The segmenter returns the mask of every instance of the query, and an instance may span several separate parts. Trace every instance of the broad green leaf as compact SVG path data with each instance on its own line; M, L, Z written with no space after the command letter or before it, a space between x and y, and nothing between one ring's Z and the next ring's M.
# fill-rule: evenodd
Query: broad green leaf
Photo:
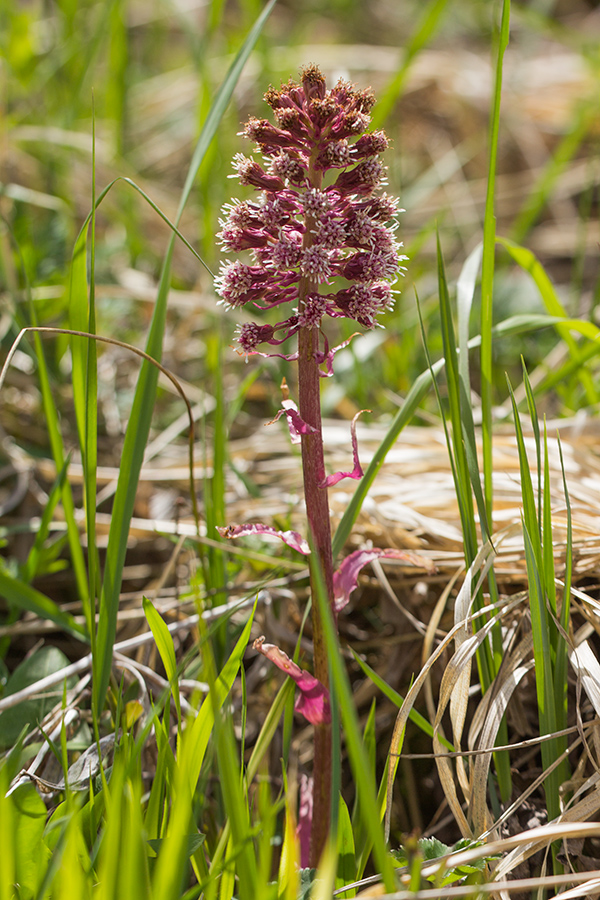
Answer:
M33 729L58 702L53 688L49 694L42 694L23 701L17 705L4 710L0 715L0 747L7 749L14 744L23 728L28 724ZM49 675L69 665L69 660L57 647L45 646L37 650L17 667L10 677L5 689L4 696L15 694L24 688L34 684Z

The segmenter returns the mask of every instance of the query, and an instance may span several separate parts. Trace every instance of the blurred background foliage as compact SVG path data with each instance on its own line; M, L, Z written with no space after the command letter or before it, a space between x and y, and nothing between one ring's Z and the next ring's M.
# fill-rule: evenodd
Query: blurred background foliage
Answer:
M59 325L64 320L67 267L77 231L90 208L92 193L92 115L96 125L96 192L120 174L134 180L172 221L198 130L229 63L263 5L257 0L199 2L195 0L57 0L4 0L0 14L2 117L0 121L2 340L6 348L27 318L25 296L30 289L38 322ZM436 291L435 230L439 229L450 278L456 277L467 255L481 239L488 154L488 118L492 73L490 45L498 5L487 0L328 0L279 0L202 167L181 227L214 272L219 266L218 223L220 206L241 189L228 179L233 153L250 150L238 133L247 116L268 114L261 97L268 85L296 76L302 63L317 62L331 81L341 76L377 92L374 125L386 128L393 145L387 156L389 191L401 197L400 233L410 258L397 307L384 324L339 356L338 378L325 388L325 411L348 418L361 406L370 406L376 416L390 416L425 364L414 293L421 302L432 356L441 355ZM533 0L512 3L511 40L505 64L497 196L498 234L524 243L540 258L570 313L595 319L598 300L598 103L600 72L600 11L591 0ZM100 207L97 224L96 267L100 332L142 345L169 229L133 188L118 181ZM192 385L211 387L207 350L218 319L229 344L237 318L215 307L210 278L181 242L177 245L165 363ZM127 414L135 365L124 353L100 350L103 430L117 438ZM505 402L504 372L523 354L535 383L555 367L556 336L549 330L496 342L498 403ZM495 318L544 309L534 284L500 252L496 275ZM8 397L31 414L28 443L39 443L25 346L17 370L10 376ZM574 380L562 382L543 398L542 409L568 416L590 401ZM224 352L226 394L233 397L245 372L234 353ZM67 373L66 341L53 341L54 374L60 384ZM262 380L249 391L245 415L264 402L273 391ZM289 373L284 362L268 361L276 384ZM172 418L165 403L159 425ZM476 305L471 329L478 330Z

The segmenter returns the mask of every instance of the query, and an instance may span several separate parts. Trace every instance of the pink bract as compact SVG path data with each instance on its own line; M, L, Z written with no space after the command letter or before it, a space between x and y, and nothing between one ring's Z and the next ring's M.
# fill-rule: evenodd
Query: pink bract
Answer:
M334 593L334 607L336 612L340 611L348 604L350 595L357 587L360 571L367 565L377 559L385 558L390 559L400 559L412 565L432 571L434 567L430 561L414 553L389 548L385 549L376 548L355 551L345 558L333 575Z
M293 549L305 555L310 555L310 548L308 542L298 533L294 531L281 531L261 523L251 523L253 524L237 525L232 524L224 527L218 527L217 530L221 536L229 539L256 534L271 536L277 537Z
M264 655L281 670L295 681L300 691L295 703L295 709L302 714L313 726L331 723L329 692L317 678L301 668L287 656L285 652L275 645L266 643L264 637L260 637L253 643L253 648Z
M354 467L351 472L345 472L341 471L326 477L321 484L322 487L330 487L335 485L344 478L349 478L357 480L361 478L364 474L359 460L356 430L356 422L359 416L364 412L370 412L370 410L360 410L353 418L351 424L351 438L353 455Z

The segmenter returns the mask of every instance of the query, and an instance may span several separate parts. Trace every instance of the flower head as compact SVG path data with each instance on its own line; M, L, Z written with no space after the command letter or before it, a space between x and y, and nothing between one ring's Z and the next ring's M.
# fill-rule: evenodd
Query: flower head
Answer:
M247 122L242 134L256 144L263 161L238 154L233 163L240 182L261 192L256 201L240 201L224 208L219 240L229 252L249 251L252 264L226 263L216 281L217 294L232 308L251 304L262 310L290 302L297 313L277 326L244 324L237 339L245 356L258 351L261 343L280 343L303 327L319 328L325 316L351 318L368 328L375 327L379 315L393 306L391 285L402 271L400 245L395 237L393 220L399 210L393 197L378 192L386 171L378 156L387 149L389 143L384 131L367 131L374 99L371 90L360 90L342 79L328 91L323 73L313 65L303 68L300 83L292 82L268 90L264 98L275 115L275 123L254 117ZM332 294L323 290L334 278L348 281Z

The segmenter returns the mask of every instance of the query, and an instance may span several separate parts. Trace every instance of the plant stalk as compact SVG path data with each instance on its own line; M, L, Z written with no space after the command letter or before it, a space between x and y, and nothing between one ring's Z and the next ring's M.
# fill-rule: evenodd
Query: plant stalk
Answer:
M300 418L315 430L301 436L304 490L307 520L313 549L330 607L333 609L333 562L331 529L327 488L322 485L326 475L325 469L321 414L319 365L317 359L319 347L319 329L304 327L298 333L298 405ZM314 725L313 810L310 849L310 867L317 867L328 836L330 820L331 758L331 723ZM319 589L312 565L311 570L312 618L314 654L314 675L329 689L329 665L322 620L315 592ZM309 278L302 278L299 287L299 307L301 310L305 297L318 287ZM308 218L303 244L305 248L313 244L312 224ZM320 188L321 172L310 172L312 185Z

